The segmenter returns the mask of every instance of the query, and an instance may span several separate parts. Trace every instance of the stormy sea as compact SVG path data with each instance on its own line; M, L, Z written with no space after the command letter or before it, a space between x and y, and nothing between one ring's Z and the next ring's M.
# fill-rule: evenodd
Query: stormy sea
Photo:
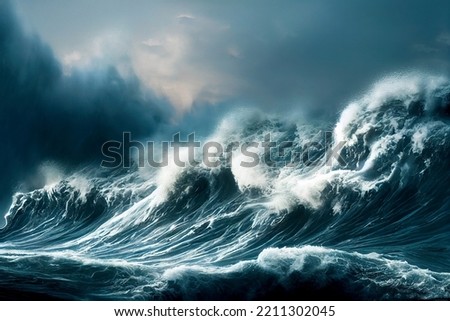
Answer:
M4 221L0 230L0 299L95 300L438 300L450 298L450 81L444 76L415 72L385 75L362 93L355 93L333 119L304 117L286 110L271 114L254 108L236 108L211 118L207 129L195 137L202 143L215 142L227 147L234 142L266 142L268 135L276 146L289 141L284 153L277 154L258 145L253 151L260 161L252 166L242 166L246 156L240 149L233 150L232 159L213 166L205 165L201 148L195 152L196 163L178 166L171 161L164 167L141 166L132 152L129 166L101 166L100 147L107 139L120 139L128 129L138 139L146 139L146 125L158 132L157 125L165 116L163 110L146 115L148 105L131 80L126 80L113 70L102 70L99 76L81 73L65 74L50 49L40 40L23 32L10 10L2 5L0 25L0 85L2 153L2 196ZM161 154L161 141L170 141L178 130L176 125L169 124L154 137L155 154ZM308 147L308 158L294 156ZM104 116L103 105L111 109L110 118ZM331 158L324 150L335 150Z

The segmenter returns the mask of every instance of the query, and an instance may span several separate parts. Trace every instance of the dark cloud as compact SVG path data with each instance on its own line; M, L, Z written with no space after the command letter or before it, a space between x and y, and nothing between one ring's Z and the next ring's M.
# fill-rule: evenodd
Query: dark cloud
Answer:
M92 33L117 28L131 32L134 43L141 43L142 58L135 62L136 72L148 85L185 111L190 105L221 104L247 104L259 106L268 110L301 109L323 115L334 115L347 102L378 78L388 73L412 69L444 73L450 71L448 37L450 30L450 2L446 0L433 0L425 2L421 0L338 1L326 0L285 0L281 3L275 0L221 1L152 1L138 0L128 3L117 0L105 0L91 1L84 0L69 4L52 1L44 3L22 2L32 13L27 16L62 53L78 50ZM83 12L84 22L79 24L79 11ZM47 12L55 12L55 18L49 20ZM54 28L69 20L61 29Z
M0 202L4 206L17 184L26 180L28 176L34 173L39 165L45 161L54 161L66 168L72 168L86 162L94 161L99 155L102 143L111 139L120 139L123 131L131 131L134 137L144 137L152 134L165 117L165 113L149 100L136 77L123 78L114 67L103 66L89 71L74 71L70 76L64 75L60 64L53 54L51 49L36 36L24 33L16 18L8 1L0 1L0 153Z

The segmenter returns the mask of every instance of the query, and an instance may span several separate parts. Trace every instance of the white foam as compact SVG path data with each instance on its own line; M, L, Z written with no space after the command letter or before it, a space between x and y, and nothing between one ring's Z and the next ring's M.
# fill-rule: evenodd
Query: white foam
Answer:
M80 196L79 197L83 200L87 199L86 198L86 194L91 190L91 185L88 179L82 176L77 176L72 177L69 181L69 184L80 192Z
M247 162L250 160L241 154L238 154L233 156L231 170L238 185L241 190L244 190L248 188L258 188L262 190L267 189L269 184L267 171L263 167L263 165L259 165L251 167L243 167L240 162Z
M427 139L428 135L428 130L427 128L422 126L423 127L419 127L412 137L412 148L413 152L420 154L423 150L425 146L425 140Z

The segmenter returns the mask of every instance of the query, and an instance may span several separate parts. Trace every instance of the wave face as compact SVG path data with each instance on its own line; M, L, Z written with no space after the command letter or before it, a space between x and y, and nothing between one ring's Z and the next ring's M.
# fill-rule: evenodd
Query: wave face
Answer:
M233 141L263 141L268 132L276 141L292 141L298 148L312 142L318 127L324 130L333 128L333 142L346 142L340 153L345 162L308 166L300 162L290 166L273 166L263 163L251 168L244 168L235 160L228 166L209 168L203 165L185 167L141 168L110 170L90 166L28 193L16 193L6 217L6 226L0 230L0 293L6 298L163 300L172 299L381 299L450 299L450 142L450 84L445 78L413 74L382 79L366 94L346 107L335 124L321 123L316 127L255 112L235 112L224 118L208 139L226 144Z

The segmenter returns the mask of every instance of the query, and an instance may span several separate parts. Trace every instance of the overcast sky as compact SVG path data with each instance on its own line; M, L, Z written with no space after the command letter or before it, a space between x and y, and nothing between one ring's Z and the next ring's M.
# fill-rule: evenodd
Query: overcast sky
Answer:
M86 0L72 1L50 0L15 0L18 13L26 29L38 33L52 48L63 64L67 73L75 66L87 68L95 61L101 60L114 64L124 73L134 71L147 87L160 97L166 99L181 113L200 105L221 104L248 104L270 109L287 108L300 108L333 113L378 78L386 74L410 69L431 70L436 73L449 72L450 38L450 2L446 0L434 1L397 1L393 0L371 1L335 1L331 0L291 1L204 1Z

